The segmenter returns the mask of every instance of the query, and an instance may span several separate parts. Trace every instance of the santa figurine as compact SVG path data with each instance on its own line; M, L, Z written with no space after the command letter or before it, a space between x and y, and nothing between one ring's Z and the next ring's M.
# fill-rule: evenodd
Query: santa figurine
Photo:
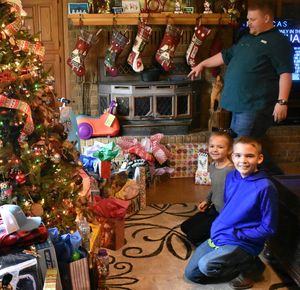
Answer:
M211 2L209 1L204 1L204 5L203 3L204 7L204 11L203 12L204 14L213 13L213 12L210 7L211 6Z
M174 12L175 14L179 14L183 13L182 9L181 8L180 0L176 0L175 3L175 8Z

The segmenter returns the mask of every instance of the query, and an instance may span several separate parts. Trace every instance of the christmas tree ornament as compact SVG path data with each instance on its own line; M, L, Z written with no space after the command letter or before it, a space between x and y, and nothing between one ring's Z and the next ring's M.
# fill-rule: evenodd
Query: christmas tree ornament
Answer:
M30 211L33 216L42 216L44 214L44 210L42 205L38 203L33 203L30 208Z
M81 257L80 252L77 250L73 252L71 257L72 259L72 261L76 261L80 259Z
M56 164L60 163L61 159L61 155L59 153L55 153L52 157L51 155L51 161Z
M74 176L73 179L76 185L81 185L83 180L82 176L79 174L78 174Z
M12 186L9 181L4 181L0 183L0 192L2 201L4 199L10 198L12 194L13 190Z
M84 61L88 53L91 46L96 43L99 38L99 35L102 30L101 29L99 30L95 33L91 33L82 29L80 31L80 36L79 36L74 49L73 50L70 57L67 60L67 64L69 65L76 75L80 77L84 75L86 70L85 71L85 66Z
M112 37L110 45L106 51L105 55L104 64L105 68L107 72L110 76L114 77L118 75L118 70L116 65L116 61L118 56L124 49L129 43L130 41L124 34L114 29L112 33Z
M150 38L152 33L152 28L142 21L140 21L138 26L138 30L134 44L132 48L132 52L129 55L127 59L128 64L132 67L135 72L140 72L144 70L144 66L142 61L141 54L149 41Z
M158 63L162 66L165 71L169 71L172 69L173 63L173 59L176 48L178 44L183 33L183 31L181 28L168 24L165 31L163 38L160 44L160 46L155 55L155 58Z
M186 54L186 58L187 64L191 66L193 68L196 64L196 57L201 45L208 36L210 34L211 30L201 25L201 23L199 23L194 29L195 31L192 37L191 43L190 44L187 50Z
M16 175L15 177L15 181L19 184L24 184L26 181L26 176L23 172L19 171Z

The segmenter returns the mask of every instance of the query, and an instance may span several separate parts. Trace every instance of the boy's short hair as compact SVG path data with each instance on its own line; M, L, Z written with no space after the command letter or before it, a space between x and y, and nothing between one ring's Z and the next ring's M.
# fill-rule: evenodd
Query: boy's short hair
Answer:
M247 144L251 145L256 148L259 154L263 153L262 152L262 146L261 142L257 139L253 137L247 136L240 136L234 140L233 146L234 146L239 143L242 144Z
M275 12L275 6L274 2L277 2L273 0L248 0L247 6L247 10L260 10L263 12L271 15L274 16Z
M233 144L233 139L229 133L225 131L214 131L210 133L208 140L210 140L210 138L216 136L220 136L226 138L228 142L229 147L232 148Z

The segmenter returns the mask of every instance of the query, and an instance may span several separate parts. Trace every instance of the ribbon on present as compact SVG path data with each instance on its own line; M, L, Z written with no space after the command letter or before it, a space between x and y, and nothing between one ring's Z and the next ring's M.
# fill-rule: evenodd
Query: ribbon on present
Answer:
M0 107L4 107L6 108L19 110L27 115L23 129L21 130L21 134L18 140L21 141L28 135L30 135L34 130L34 126L30 107L26 102L16 99L8 98L4 95L0 95Z

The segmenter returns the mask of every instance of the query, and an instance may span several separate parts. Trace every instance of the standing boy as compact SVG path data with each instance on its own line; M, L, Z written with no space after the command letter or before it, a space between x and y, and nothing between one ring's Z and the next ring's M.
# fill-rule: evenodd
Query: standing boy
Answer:
M235 140L233 148L232 160L236 169L229 173L226 178L224 193L224 207L212 225L210 238L199 246L191 258L185 270L185 276L191 281L202 284L218 282L222 280L229 280L233 278L230 282L230 286L234 289L250 289L253 285L255 280L260 278L264 270L264 266L258 257L264 246L265 241L276 232L278 203L277 198L277 190L264 172L258 170L258 165L262 163L263 159L261 144L254 138L241 136Z

